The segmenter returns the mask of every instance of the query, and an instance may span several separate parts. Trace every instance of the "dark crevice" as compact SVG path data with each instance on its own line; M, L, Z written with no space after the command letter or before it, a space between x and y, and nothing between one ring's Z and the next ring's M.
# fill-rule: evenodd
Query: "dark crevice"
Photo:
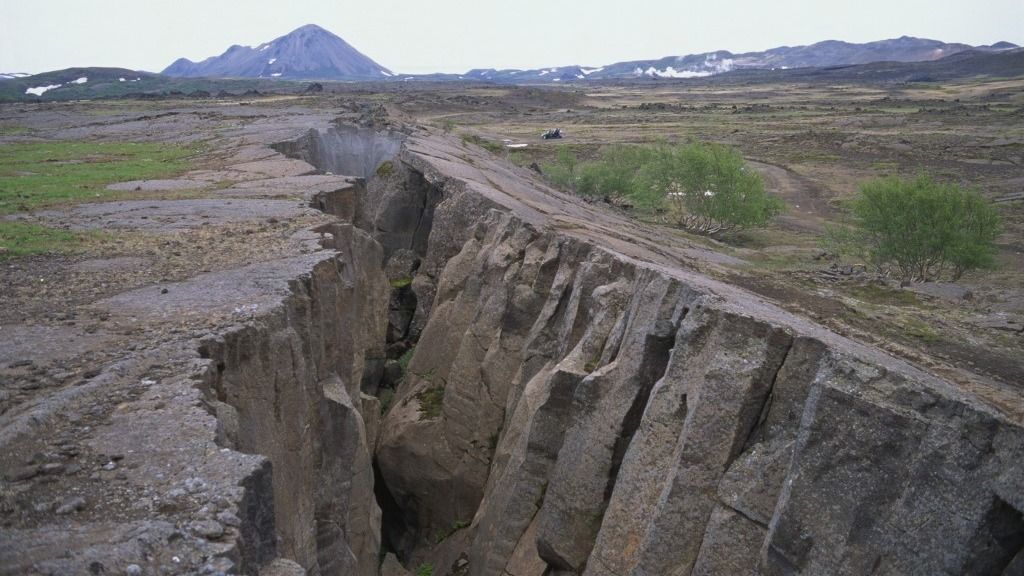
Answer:
M431 184L419 173L415 172L418 178L422 192L422 203L419 218L416 223L409 248L422 258L427 254L429 236L432 230L434 210L441 200L443 195L439 189Z
M655 383L664 376L672 350L675 344L677 330L673 329L666 335L647 334L644 349L644 356L641 361L641 370L637 377L639 381L639 390L625 416L613 449L611 464L603 497L606 504L610 500L624 456L639 426Z
M409 554L415 545L418 532L415 520L409 516L410 512L404 509L393 496L388 488L375 458L373 464L375 498L382 511L381 528L381 555L390 552L395 553L401 562L407 562Z
M980 576L993 576L1022 574L1018 570L1024 567L1021 556L1024 551L1024 515L998 496L994 496L989 510L981 523L978 531L968 543L969 559L964 563L963 573Z
M739 449L735 453L730 455L730 459L726 466L728 468L737 456L746 452L762 436L764 423L767 419L773 402L778 377L786 363L792 351L794 343L793 339L787 338L786 347L778 364L774 367L768 389L764 396L757 420L752 425Z

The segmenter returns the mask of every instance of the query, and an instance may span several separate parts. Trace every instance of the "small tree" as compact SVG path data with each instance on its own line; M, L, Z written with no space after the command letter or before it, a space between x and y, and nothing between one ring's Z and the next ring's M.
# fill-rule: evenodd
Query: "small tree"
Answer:
M585 164L579 169L579 193L587 195L608 198L624 197L637 207L643 209L652 209L660 206L662 198L648 190L639 186L638 176L645 167L656 159L656 148L649 146L625 145L614 145L604 149L598 161Z
M683 146L661 146L657 148L654 161L645 165L639 177L640 187L663 199L672 210L673 217L680 226L699 233L712 235L766 224L783 209L782 201L766 194L762 178L747 167L740 153L726 145L693 143Z
M914 179L884 178L862 183L858 195L850 202L853 228L829 230L829 238L841 252L863 256L879 273L897 275L902 281L928 281L938 279L947 273L955 281L967 270L994 267L996 250L994 243L1000 232L1000 219L995 209L978 193L952 184L939 183L924 174Z

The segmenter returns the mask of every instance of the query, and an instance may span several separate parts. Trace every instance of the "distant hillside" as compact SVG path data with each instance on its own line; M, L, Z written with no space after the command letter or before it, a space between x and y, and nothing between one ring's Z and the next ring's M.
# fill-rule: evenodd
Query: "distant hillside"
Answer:
M0 80L0 101L54 101L108 98L204 98L218 96L254 96L260 93L301 94L311 87L309 83L269 79L247 78L222 79L194 78L175 78L162 75L119 68L88 67L84 68L73 68L34 75Z
M725 51L666 57L660 59L621 62L598 67L568 66L528 70L505 70L483 69L471 70L458 78L512 83L616 79L644 77L659 78L686 78L705 77L738 70L783 70L796 68L844 66L882 62L920 62L937 60L968 50L987 52L998 52L1018 48L1014 44L1002 42L989 46L972 46L904 36L900 38L859 44L830 40L806 46L772 48L766 51L737 54Z
M113 93L140 92L150 89L162 83L163 79L159 75L120 68L79 67L42 73L30 76L22 75L0 81L0 100L64 99L91 98Z
M974 49L959 52L939 60L923 62L877 62L857 65L779 70L739 70L705 80L726 82L759 80L764 81L796 81L814 83L859 82L939 82L978 77L992 77L997 78L1024 77L1024 47L998 51L990 51Z
M267 43L254 47L233 45L223 55L208 58L197 63L184 58L177 60L163 71L164 75L182 77L221 77L342 80L355 79L381 79L391 77L392 73L355 49L339 37L315 25L307 25Z

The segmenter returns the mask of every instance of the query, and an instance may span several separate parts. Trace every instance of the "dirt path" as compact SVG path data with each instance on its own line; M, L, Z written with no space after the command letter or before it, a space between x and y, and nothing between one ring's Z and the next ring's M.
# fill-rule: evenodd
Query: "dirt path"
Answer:
M835 211L829 204L828 199L833 195L822 185L781 166L754 160L748 160L749 164L764 177L767 191L775 195L786 203L787 210L777 221L785 228L796 232L817 234L822 232L825 220L835 215Z

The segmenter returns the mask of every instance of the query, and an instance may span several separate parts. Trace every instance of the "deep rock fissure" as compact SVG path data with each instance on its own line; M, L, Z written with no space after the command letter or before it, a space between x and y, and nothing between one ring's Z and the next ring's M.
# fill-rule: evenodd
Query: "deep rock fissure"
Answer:
M931 571L999 573L1019 564L1024 527L1007 456L1023 444L1019 432L966 402L884 359L830 352L848 345L816 331L811 349L793 345L813 331L758 303L705 297L706 287L623 261L612 252L528 223L516 213L430 166L445 154L425 156L402 148L401 134L339 125L275 147L322 170L362 178L353 188L321 196L315 205L352 221L325 229L342 255L293 287L293 296L282 313L206 352L219 363L210 394L224 446L266 454L271 460L279 547L266 543L267 506L252 513L263 520L251 564L272 553L296 559L312 574L375 574L378 554L393 552L410 568L430 558L438 576L468 556L457 572L483 576L561 571L594 576L641 570L650 573L896 573L925 565ZM943 436L929 407L938 402L959 405L944 412L982 430L1001 430L1000 448L980 437ZM904 531L926 513L953 531L957 549L946 555L928 553L931 539ZM884 497L886 524L868 525L859 509ZM914 490L928 483L955 507L938 509ZM417 376L401 380L393 364L409 351ZM864 470L865 461L907 481L888 483ZM384 319L379 331L352 334L373 313ZM440 397L424 408L433 380L444 383ZM965 479L956 485L938 484L934 470ZM281 366L258 357L278 350ZM259 426L268 426L280 437L259 437ZM914 542L894 545L896 533ZM263 389L250 387L268 373Z
M361 389L371 395L392 394L400 381L391 381L388 363L392 363L416 345L421 327L414 324L420 300L411 281L420 271L433 223L433 210L441 199L441 191L426 181L423 174L406 166L396 157L404 138L402 134L388 130L339 125L325 130L311 130L299 140L277 144L274 148L289 156L302 159L324 172L359 177L352 200L342 200L353 205L350 214L334 214L350 217L354 224L371 234L383 247L383 257L379 264L390 284L387 318L386 349L379 372L365 371ZM374 499L381 510L381 553L394 553L405 563L416 545L420 527L414 510L393 497L373 455ZM326 211L340 201L329 196L318 199L314 207Z

